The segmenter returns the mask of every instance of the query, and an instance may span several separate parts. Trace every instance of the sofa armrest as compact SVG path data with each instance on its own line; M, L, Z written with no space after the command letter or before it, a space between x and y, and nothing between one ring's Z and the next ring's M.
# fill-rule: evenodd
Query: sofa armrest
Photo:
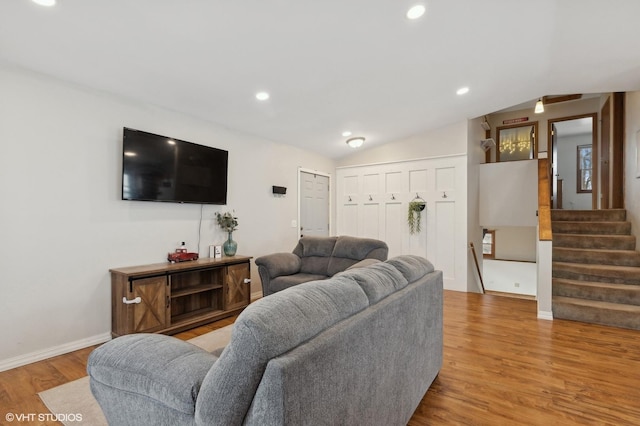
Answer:
M195 402L204 378L218 358L199 347L170 336L143 333L123 336L106 343L93 351L90 355L87 366L92 392L99 403L109 424L134 424L145 419L135 418L139 415L149 416L149 409L163 421L168 418L193 417L195 412ZM154 421L147 417L145 422Z
M296 255L291 253L275 253L259 257L254 261L259 268L262 267L267 269L270 278L274 278L279 276L296 274L296 273L300 272L301 262L300 258Z
M296 274L296 273L300 272L301 262L300 257L292 253L276 253L258 257L255 261L261 281L262 286L263 298L275 292L271 288L270 283L271 279L279 276Z

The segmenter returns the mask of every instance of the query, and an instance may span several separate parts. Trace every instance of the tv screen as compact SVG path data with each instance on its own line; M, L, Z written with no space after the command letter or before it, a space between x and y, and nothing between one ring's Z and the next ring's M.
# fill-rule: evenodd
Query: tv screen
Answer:
M210 204L226 204L227 192L227 177L228 155L227 151L124 127L123 139L122 200L128 200Z

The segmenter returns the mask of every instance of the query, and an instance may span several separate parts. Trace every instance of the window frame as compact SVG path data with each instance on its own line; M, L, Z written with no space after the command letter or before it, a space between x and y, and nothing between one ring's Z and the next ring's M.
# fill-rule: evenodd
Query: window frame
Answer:
M594 145L590 144L577 145L576 170L576 193L592 193L593 183L593 146ZM590 152L591 162L591 168L582 168L581 154L581 150L587 149L588 148ZM582 177L585 170L589 170L591 179L591 189L583 189L583 181Z

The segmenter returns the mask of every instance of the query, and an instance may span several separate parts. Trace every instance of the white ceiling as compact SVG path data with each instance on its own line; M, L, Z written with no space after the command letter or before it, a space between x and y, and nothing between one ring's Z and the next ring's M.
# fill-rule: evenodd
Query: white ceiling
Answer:
M235 0L60 0L54 8L43 8L27 0L1 0L0 5L0 63L27 68L72 82L196 116L232 129L336 157L352 153L340 133L347 129L368 139L363 148L389 142L548 95L640 90L640 24L640 0L429 0L427 14L415 22L405 19L406 9L415 2L408 0ZM262 104L253 97L258 90L270 91L272 97ZM470 93L460 97L454 93L462 86L470 86Z

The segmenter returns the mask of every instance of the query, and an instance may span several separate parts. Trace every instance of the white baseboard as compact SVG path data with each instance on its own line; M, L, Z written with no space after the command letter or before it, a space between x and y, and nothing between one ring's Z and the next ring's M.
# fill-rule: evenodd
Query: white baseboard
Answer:
M538 319L551 320L553 320L553 313L549 311L538 311L537 316Z
M93 336L83 339L38 351L33 352L4 360L0 360L0 372L4 371L46 359L71 352L91 346L103 343L107 341L111 340L111 333L110 332L99 335Z
M111 340L111 333L105 333L101 335L98 335L46 349L45 350L37 351L4 360L0 360L0 372L8 370L53 357L71 352ZM251 293L251 302L262 298L262 291Z

